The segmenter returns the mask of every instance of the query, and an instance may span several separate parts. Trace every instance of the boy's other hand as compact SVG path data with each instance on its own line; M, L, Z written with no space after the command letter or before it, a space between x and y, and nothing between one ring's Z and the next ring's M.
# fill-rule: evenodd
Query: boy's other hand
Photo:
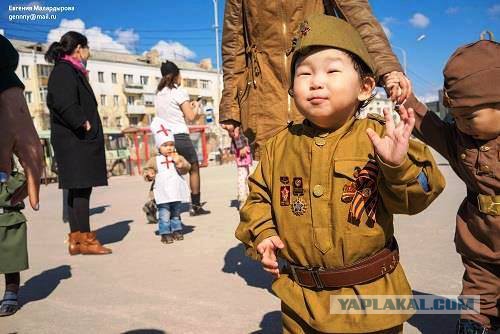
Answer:
M383 76L384 83L384 87L388 95L393 102L400 104L404 103L405 100L408 99L412 92L412 86L410 81L403 72L393 71Z
M273 236L265 239L257 245L257 250L259 254L261 254L262 258L261 262L265 271L269 272L276 278L280 278L279 268L276 254L277 250L284 248L284 244L281 239L277 236Z
M415 124L415 119L413 109L404 110L407 115L401 117L401 121L395 128L392 115L388 108L384 108L384 117L386 122L385 126L386 126L385 136L381 139L373 129L369 128L367 130L367 134L372 142L376 153L384 162L392 166L399 166L404 160L408 151L409 139Z

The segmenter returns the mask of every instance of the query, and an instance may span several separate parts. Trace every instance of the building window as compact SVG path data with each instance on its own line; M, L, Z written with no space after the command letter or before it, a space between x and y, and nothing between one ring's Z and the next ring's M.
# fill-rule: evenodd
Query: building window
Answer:
M27 104L31 104L32 102L32 93L29 91L25 91L24 93Z
M108 127L109 125L109 118L106 116L105 115L102 119L103 121L103 125L104 127Z
M197 80L195 79L183 79L183 84L185 87L192 88L196 88L197 86Z
M116 85L117 81L117 75L116 73L112 73L111 76L112 83L115 83Z
M25 79L29 79L30 75L29 74L29 66L27 65L22 65L22 77Z
M103 83L104 83L104 73L102 72L98 72L98 82Z
M120 128L121 127L122 127L121 121L121 117L116 117L115 120L116 127Z
M161 79L160 77L155 77L156 82L158 85Z
M204 79L200 80L200 84L202 89L209 89L210 87L210 81L208 80L202 80Z
M140 76L140 81L141 85L147 85L148 83L148 76Z
M133 96L127 96L127 101L128 105L134 105L135 101L135 97Z
M50 65L38 65L38 76L41 77L46 77L48 78L52 69L52 66Z
M154 104L155 95L153 94L144 94L144 105L149 106L153 106Z
M119 104L119 99L118 95L114 95L113 98L113 102L114 106L118 106Z
M104 106L106 105L106 95L100 95L101 105Z
M133 82L133 75L128 74L124 74L124 79L125 83L130 84L134 83Z
M40 87L40 99L44 105L45 104L46 104L47 91L47 87Z

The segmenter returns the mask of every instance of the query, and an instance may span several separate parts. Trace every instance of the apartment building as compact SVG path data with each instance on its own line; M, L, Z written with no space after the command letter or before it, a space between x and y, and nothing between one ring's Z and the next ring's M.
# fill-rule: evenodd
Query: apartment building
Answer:
M98 108L104 128L119 130L132 126L147 126L155 113L154 98L157 86L161 76L160 69L161 62L156 51L152 51L142 55L126 54L91 50L91 57L88 62L89 80L95 94L98 104ZM49 113L46 102L48 77L54 65L45 62L44 56L49 45L29 41L11 40L12 44L18 50L20 57L17 73L26 86L25 95L33 120L38 131L49 130ZM221 77L212 67L210 59L196 63L174 60L181 70L183 81L182 85L188 92L192 100L201 97L208 109L213 111L214 124L218 122L218 109L222 86Z

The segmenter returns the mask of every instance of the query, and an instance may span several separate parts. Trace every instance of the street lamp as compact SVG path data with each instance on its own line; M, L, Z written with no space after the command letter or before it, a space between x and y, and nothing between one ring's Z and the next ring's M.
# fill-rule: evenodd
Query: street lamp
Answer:
M393 44L391 44L393 48L397 49L401 51L403 56L403 70L406 75L407 73L407 56L406 52L403 48L396 46Z
M218 0L211 0L213 1L214 9L214 13L215 25L214 23L216 42L216 60L217 72L219 75L220 71L220 62L219 57L220 59L219 51L220 53L219 44L219 34L218 15Z

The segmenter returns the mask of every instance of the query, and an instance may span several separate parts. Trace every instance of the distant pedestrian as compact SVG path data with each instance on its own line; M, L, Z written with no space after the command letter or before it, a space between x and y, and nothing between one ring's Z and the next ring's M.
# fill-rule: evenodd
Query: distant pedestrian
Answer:
M181 175L186 174L190 169L190 164L184 157L176 152L174 135L165 121L158 117L155 117L151 125L151 130L154 134L155 142L159 154L148 161L147 165L144 169L144 176L147 181L154 181L153 192L159 215L158 220L159 232L162 243L170 244L175 240L183 240L181 215L181 206L182 202L189 202L189 190L186 182Z
M188 93L184 89L180 87L181 81L180 69L172 62L168 61L161 64L161 70L162 78L158 86L158 91L155 100L155 104L157 111L157 116L166 121L173 132L175 140L175 147L178 153L186 158L191 166L190 172L191 204L190 216L196 216L210 213L210 211L204 209L201 202L200 187L200 177L198 157L189 135L189 130L186 121L190 122L194 121L197 115L193 110Z
M90 230L89 217L90 198L93 187L108 185L105 155L103 130L97 107L97 103L92 89L88 81L88 73L86 69L86 63L90 56L87 38L78 32L70 31L63 35L60 41L52 43L45 56L46 61L56 63L49 77L47 103L50 111L51 127L51 142L54 149L58 167L59 185L60 189L68 189L68 199L70 231L69 238L69 251L70 255L83 254L111 254L111 249L102 246L96 238L96 234Z
M237 183L238 187L238 208L241 208L246 201L249 193L248 184L248 177L250 174L250 170L253 162L251 150L248 139L244 134L237 130L230 133L232 139L231 144L231 148L234 153L238 174L238 179Z

